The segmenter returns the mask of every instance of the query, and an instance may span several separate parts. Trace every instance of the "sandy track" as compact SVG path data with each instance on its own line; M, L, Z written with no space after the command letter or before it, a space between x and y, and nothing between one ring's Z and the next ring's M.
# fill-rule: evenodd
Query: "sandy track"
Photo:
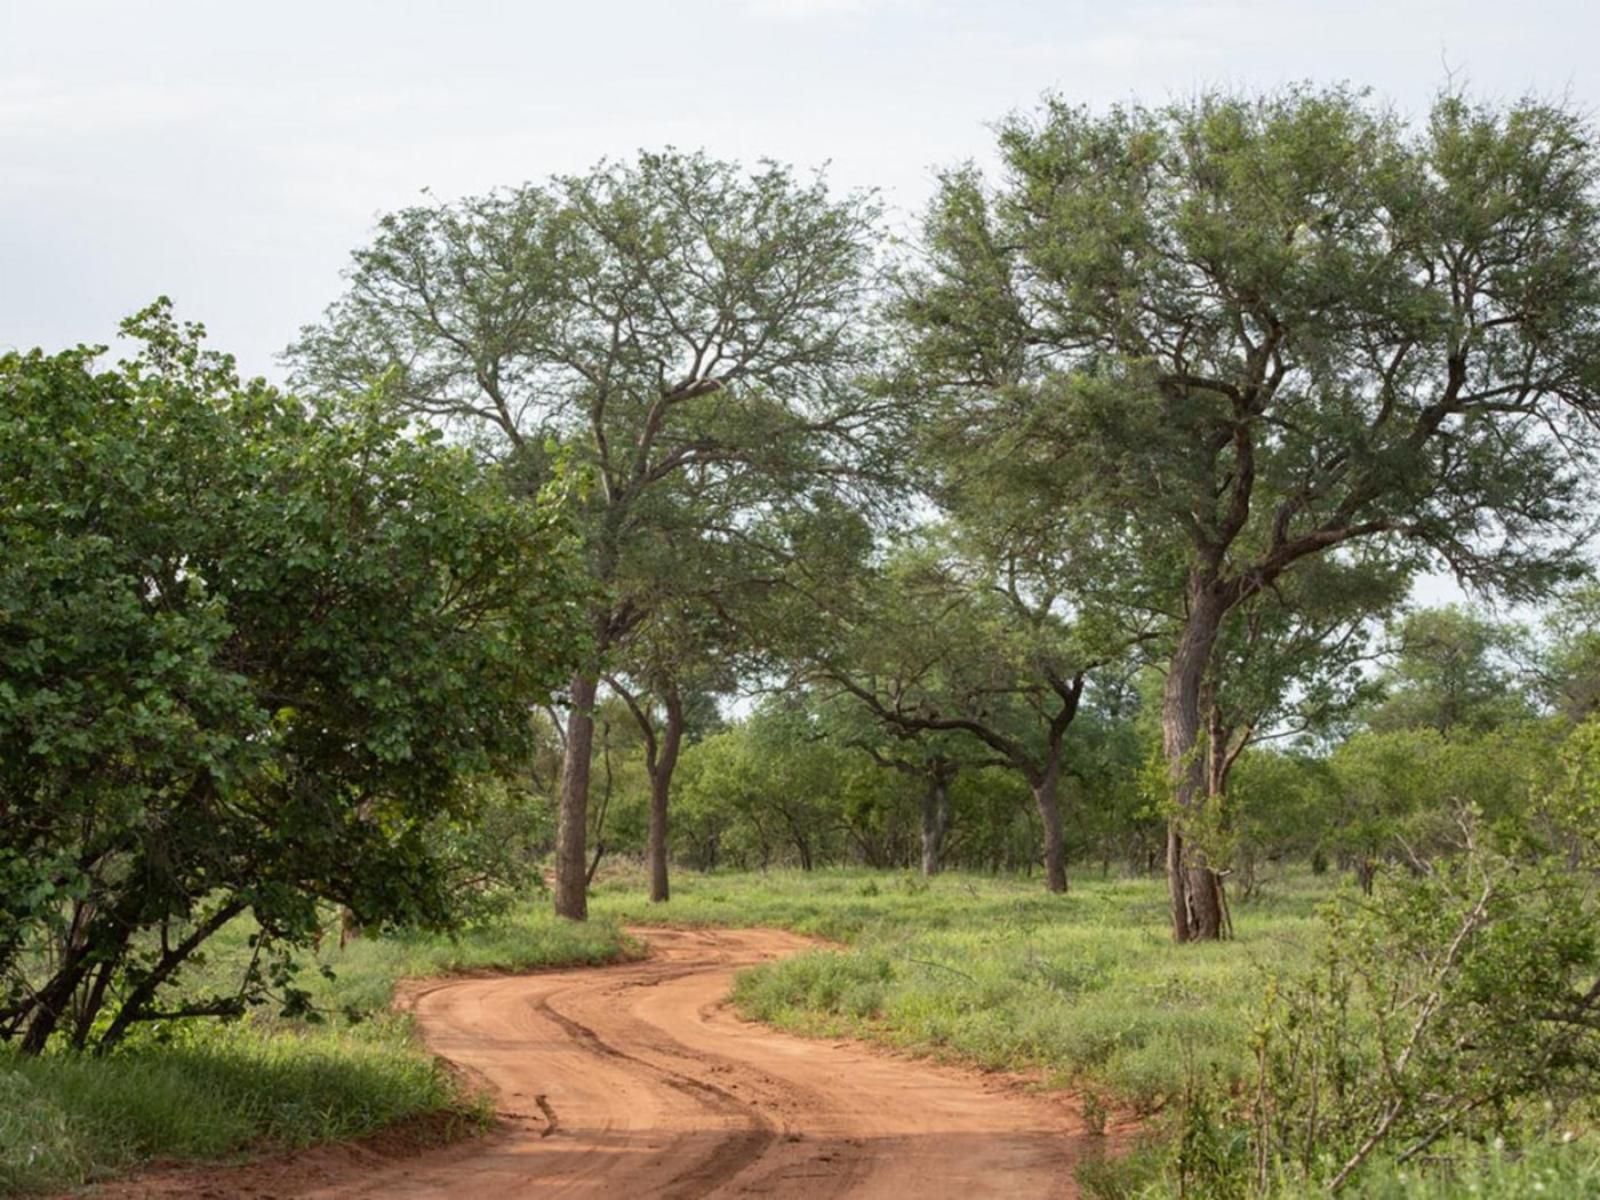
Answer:
M798 1039L740 1020L722 1003L738 968L806 947L803 939L771 930L649 930L650 958L622 966L440 982L412 993L417 1021L427 1045L494 1091L503 1129L491 1137L399 1160L325 1161L233 1186L214 1173L201 1193L332 1198L691 1197L723 1196L936 1198L1073 1196L1072 1166L1086 1142L1068 1100L1030 1095L1002 1079L881 1054L858 1044ZM150 1179L149 1191L113 1189L121 1195L175 1195Z

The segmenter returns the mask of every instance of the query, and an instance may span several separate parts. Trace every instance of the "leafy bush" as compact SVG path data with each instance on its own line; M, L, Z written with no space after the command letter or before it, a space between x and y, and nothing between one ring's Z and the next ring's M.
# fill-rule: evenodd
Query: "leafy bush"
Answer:
M467 829L484 806L475 782L522 758L529 739L527 708L565 676L574 655L575 588L563 522L551 507L514 499L466 453L372 405L309 404L237 376L231 359L204 348L199 326L179 326L163 301L124 325L142 347L136 359L97 373L96 350L0 355L0 749L0 1034L38 1052L59 1031L75 1045L108 1047L163 1010L163 994L211 935L247 910L256 919L262 952L231 987L183 1002L184 1014L234 1015L269 986L286 988L284 961L265 952L315 935L319 900L345 905L364 921L448 924L482 894L486 863Z
M1183 1195L1225 1197L1344 1190L1387 1178L1398 1181L1450 1145L1469 1157L1488 1146L1547 1146L1593 1098L1600 1081L1600 939L1586 880L1557 864L1517 857L1514 846L1486 846L1474 815L1460 817L1458 853L1379 879L1372 899L1346 896L1329 906L1323 958L1315 970L1272 982L1255 1038L1256 1076L1245 1090L1224 1082L1189 1088L1180 1107L1165 1173ZM1369 1195L1426 1195L1397 1182L1393 1191L1373 1183Z

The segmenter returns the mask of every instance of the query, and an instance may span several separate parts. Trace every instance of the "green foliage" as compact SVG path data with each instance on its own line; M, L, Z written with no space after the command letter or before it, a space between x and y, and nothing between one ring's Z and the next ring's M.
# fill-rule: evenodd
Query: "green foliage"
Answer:
M1475 737L1459 734L1449 739L1432 729L1356 734L1332 750L1320 779L1331 792L1324 814L1325 844L1355 866L1368 883L1373 865L1388 858L1424 861L1455 846L1459 832L1452 815L1463 808L1474 807L1492 824L1523 826L1532 812L1548 803L1567 731L1555 723L1527 722Z
M1557 597L1545 622L1547 641L1541 652L1535 655L1535 681L1544 698L1570 720L1577 722L1600 713L1600 585L1591 582L1572 589Z
M868 759L820 740L807 712L779 703L763 706L750 720L710 736L685 752L679 793L676 835L689 860L709 869L721 863L761 866L791 863L806 869L842 854L852 821L870 824L877 816L873 786L882 782Z
M1325 849L1345 832L1336 824L1329 798L1332 790L1327 759L1300 752L1282 752L1269 748L1256 748L1241 755L1230 775L1225 803L1233 849L1229 861L1239 876L1239 897L1249 899L1265 882L1269 862L1309 862L1316 872L1318 854L1323 853L1322 868L1326 869Z
M1536 829L1546 837L1550 850L1564 855L1570 867L1600 868L1600 717L1592 717L1573 731L1560 748L1558 781L1535 807L1530 815Z
M483 894L484 862L465 862L482 779L527 753L527 709L571 668L578 601L561 521L549 506L516 504L464 454L370 405L315 405L236 378L231 360L203 348L199 326L178 326L163 301L125 325L142 347L136 359L96 374L93 350L0 357L0 389L9 419L0 427L0 814L0 1033L36 1051L60 1024L76 1044L113 1042L149 1013L173 974L214 930L245 909L260 923L263 950L310 936L318 898L339 902L370 922L450 923ZM187 1005L198 1012L236 1013L277 971L270 956L252 964L243 985ZM96 1024L109 996L118 998L109 1027Z
M963 762L962 751L934 741L907 745L887 739L881 727L861 707L848 702L807 707L797 700L762 704L751 716L709 736L685 750L674 805L674 845L681 861L700 869L863 863L870 866L913 866L921 860L921 810L927 784L923 769L929 761ZM967 766L952 772L941 859L952 864L1010 870L1028 868L1037 859L1038 829L1026 783L1009 769ZM1099 783L1086 748L1082 761L1085 776ZM878 760L861 750L869 746Z
M1262 1186L1287 1166L1336 1190L1380 1147L1405 1164L1446 1138L1533 1140L1563 1128L1575 1106L1587 1103L1600 1079L1600 1032L1592 1019L1600 994L1600 939L1585 882L1558 867L1530 866L1477 843L1473 820L1460 826L1467 841L1457 856L1436 863L1419 877L1386 878L1372 904L1343 903L1332 908L1324 962L1315 974L1273 987L1257 1042L1260 1067L1253 1103L1254 1156Z
M1443 735L1483 733L1531 715L1527 702L1514 685L1509 657L1518 649L1521 632L1458 606L1409 613L1393 631L1399 654L1379 679L1387 694L1367 719L1375 730L1432 729Z
M948 173L926 219L924 261L907 275L900 309L914 348L914 378L943 397L938 433L954 482L1047 524L1049 512L1090 513L1105 526L1104 586L1152 590L1156 606L1203 578L1219 602L1236 603L1328 548L1371 537L1376 568L1402 571L1425 546L1477 581L1530 597L1574 568L1573 544L1537 536L1581 522L1587 475L1520 417L1535 409L1575 430L1563 450L1593 454L1580 414L1596 407L1600 293L1595 141L1581 115L1532 100L1497 109L1445 94L1416 129L1352 89L1293 87L1256 97L1213 92L1158 108L1119 106L1099 115L1055 99L1000 126L1005 181L993 187L971 168Z
M632 643L604 665L626 670L640 688L720 665L721 656L760 649L729 641L729 614L751 621L779 558L861 540L863 521L840 496L840 480L882 479L888 412L852 386L876 349L871 322L864 317L878 208L870 196L831 197L826 184L769 162L749 173L732 163L668 151L451 203L432 202L385 215L369 244L354 251L348 292L288 351L296 380L333 393L360 394L380 381L388 404L459 430L507 467L516 486L536 491L562 461L569 465L568 502L595 582L591 616L602 645Z

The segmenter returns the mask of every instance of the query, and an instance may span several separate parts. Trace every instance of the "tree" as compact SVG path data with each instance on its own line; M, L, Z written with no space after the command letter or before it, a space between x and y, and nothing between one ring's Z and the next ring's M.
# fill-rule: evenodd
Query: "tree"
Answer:
M1409 612L1393 629L1397 658L1379 679L1387 694L1368 716L1369 725L1378 731L1429 728L1444 736L1460 733L1482 733L1533 714L1530 706L1519 694L1511 665L1521 640L1520 630L1492 622L1476 612L1457 606Z
M864 319L876 212L869 197L832 199L821 180L805 183L770 163L748 176L731 164L669 152L458 203L421 205L383 218L372 244L356 252L346 295L289 352L298 379L326 388L360 389L383 377L389 397L407 412L458 427L540 489L554 457L567 459L588 483L573 496L595 599L588 614L590 657L571 677L556 862L557 912L580 920L586 912L584 839L595 700L600 679L627 663L627 644L648 616L669 531L733 535L769 502L812 487L827 489L862 469L878 406L850 385L871 354L870 324Z
M786 860L806 871L837 856L846 828L842 782L854 757L828 742L817 728L813 711L791 698L772 698L759 705L748 719L697 742L685 756L685 799L697 837L713 843L718 854L765 869L776 861Z
M1090 673L1116 659L1126 646L1103 642L1093 621L1079 620L1060 591L1033 587L1040 578L1012 557L1003 568L961 556L957 547L935 535L907 549L865 585L858 603L835 603L839 632L813 653L811 675L853 697L886 726L915 735L965 734L990 755L975 765L1003 765L1020 773L1032 792L1042 825L1046 887L1055 893L1067 890L1064 831L1059 797L1068 732L1080 710Z
M0 731L0 1035L35 1053L61 1031L77 1046L113 1047L136 1021L238 1012L273 981L271 950L305 942L318 930L317 902L340 903L366 921L447 926L467 911L486 884L466 832L499 777L525 757L531 708L572 668L581 597L563 526L549 504L516 504L465 454L377 409L297 401L259 382L240 383L229 358L203 349L200 326L178 326L164 300L124 325L143 345L134 360L97 372L98 349L0 356ZM163 991L214 932L246 911L259 923L259 955L237 990L163 1011Z
M1125 587L1174 611L1163 701L1163 741L1175 799L1168 851L1173 930L1179 941L1220 936L1223 916L1216 875L1185 827L1205 796L1202 695L1218 637L1234 610L1312 560L1363 545L1398 573L1441 560L1472 586L1533 597L1576 570L1573 538L1592 480L1600 397L1600 242L1593 133L1578 115L1534 100L1496 109L1445 94L1416 130L1351 91L1296 88L1257 98L1211 94L1156 110L1127 106L1096 116L1052 99L1036 119L1013 117L999 133L1006 181L992 188L971 168L946 174L927 221L925 261L907 277L901 311L917 379L939 402L949 440L968 444L991 492L1032 490L1044 506L1101 515Z
M1582 722L1600 712L1600 585L1590 582L1574 588L1558 598L1546 621L1546 645L1534 655L1533 676L1543 699L1571 722Z
M857 750L882 769L893 772L919 791L919 831L921 872L926 876L938 875L943 865L942 853L951 823L952 787L963 771L992 761L979 744L961 735L908 728L895 717L884 717L846 692L821 708L821 723L830 741Z
M1218 872L1238 870L1247 896L1256 885L1255 862L1266 832L1300 816L1308 780L1295 777L1304 764L1289 755L1249 753L1267 743L1323 743L1345 728L1376 693L1377 685L1364 669L1376 656L1371 646L1374 621L1403 602L1407 578L1383 561L1348 555L1313 559L1266 590L1244 601L1219 631L1201 688L1202 733L1195 752L1203 772L1204 797L1186 813L1187 835ZM1245 795L1236 795L1230 783L1239 764L1247 762ZM1226 901L1220 879L1216 887L1227 929ZM1264 811L1270 801L1282 811Z
M623 700L643 738L645 767L651 788L646 854L652 903L665 903L669 898L669 805L672 783L690 724L691 708L698 698L702 707L714 705L714 693L732 691L733 682L726 656L733 629L718 619L709 596L693 594L651 605L651 615L636 635L630 658L634 664L626 677L615 673L607 677L608 686Z

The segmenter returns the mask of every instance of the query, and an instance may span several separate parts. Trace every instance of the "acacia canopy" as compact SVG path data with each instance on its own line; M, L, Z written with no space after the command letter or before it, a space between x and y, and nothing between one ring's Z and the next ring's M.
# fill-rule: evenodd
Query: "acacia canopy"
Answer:
M332 390L361 390L380 378L391 401L406 411L460 428L536 487L545 484L553 455L566 458L581 484L570 498L596 598L588 613L593 655L571 679L557 859L557 910L578 919L586 913L584 833L596 690L604 674L634 669L626 648L659 599L673 595L685 544L703 538L738 550L773 509L808 507L813 496L880 473L885 409L854 382L873 360L874 342L866 308L872 276L876 211L870 196L831 197L822 180L804 181L770 163L752 173L702 156L669 152L452 204L426 204L384 217L371 244L355 253L347 293L289 352L298 379ZM695 565L715 570L717 556L694 548Z
M1044 528L1062 511L1104 522L1106 586L1171 618L1163 726L1177 804L1169 848L1176 935L1215 936L1222 924L1215 877L1183 842L1183 815L1203 796L1201 697L1221 626L1237 606L1310 558L1363 541L1397 573L1441 561L1473 585L1531 598L1579 569L1575 536L1592 493L1600 406L1600 228L1594 134L1571 110L1533 101L1492 109L1446 94L1417 128L1352 91L1296 88L1256 98L1212 93L1159 109L1123 106L1098 116L1057 101L1001 126L1002 180L992 185L973 168L948 173L927 218L925 260L908 276L900 309L911 345L910 378L936 399L947 460L965 488L1018 497L1011 507Z

